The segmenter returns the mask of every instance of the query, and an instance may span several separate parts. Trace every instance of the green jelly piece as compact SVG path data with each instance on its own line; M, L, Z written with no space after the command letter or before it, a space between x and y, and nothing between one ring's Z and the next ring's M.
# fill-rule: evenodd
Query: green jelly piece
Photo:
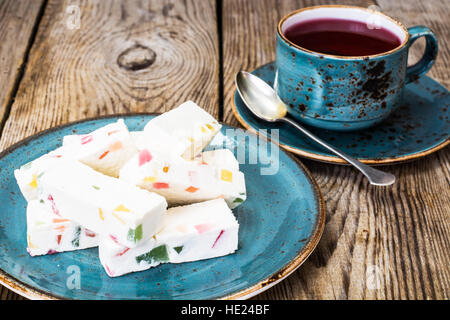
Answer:
M72 241L72 245L75 247L79 247L80 236L81 232L81 228L79 225L76 229L75 233L75 237Z
M37 177L37 178L41 178L44 173L45 172L41 172Z
M183 249L184 246L178 246L173 248L179 255L180 253Z
M20 168L22 169L27 169L31 168L33 161L29 162L25 164Z
M135 229L129 229L128 233L127 238L129 241L133 241L135 243L140 240L142 239L143 234L143 230L142 225L140 225Z
M101 189L100 188L100 187L93 185L92 187L97 190Z
M43 199L42 199L40 199L40 203L42 203L43 205L44 201Z
M233 202L234 203L240 203L244 202L244 200L240 198L235 198Z
M140 263L141 261L145 261L150 264L157 262L165 262L169 261L168 251L167 250L166 245L163 245L156 247L149 252L138 256L136 258L137 263Z

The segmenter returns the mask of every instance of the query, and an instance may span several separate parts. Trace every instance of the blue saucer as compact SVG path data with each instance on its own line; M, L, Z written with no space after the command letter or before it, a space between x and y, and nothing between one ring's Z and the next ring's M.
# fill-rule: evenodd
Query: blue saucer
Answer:
M26 202L19 190L13 175L14 169L60 146L63 135L87 133L123 117L130 130L140 130L154 115L135 115L113 116L78 122L50 129L22 141L0 153L0 202L2 206L0 212L0 282L20 294L30 298L109 299L224 299L247 298L259 293L284 279L305 261L317 244L323 231L325 219L324 203L317 186L310 174L300 162L274 146L279 152L279 170L274 175L261 175L261 170L268 167L260 161L254 164L241 164L240 169L246 176L247 200L233 211L240 225L238 250L232 255L201 261L177 264L164 264L148 270L115 278L108 277L99 261L97 248L32 257L26 252ZM245 152L258 152L262 145L255 139L246 139ZM68 285L76 274L80 275L80 288ZM231 144L226 146L236 154L236 147ZM231 127L223 125L222 134Z
M419 158L441 149L450 143L450 95L447 89L429 77L424 76L416 81L407 85L404 94L404 103L387 119L379 125L364 130L352 132L344 132L332 131L305 126L322 139L329 142L343 151L365 163L374 164L392 164ZM282 147L292 152L310 159L333 163L345 164L343 160L312 142L295 129L286 124L268 123L258 119L249 112L236 90L232 104L233 112L240 123L246 128L256 132L260 129L279 129L279 142ZM272 86L275 74L275 64L271 62L256 69L251 73L261 78Z

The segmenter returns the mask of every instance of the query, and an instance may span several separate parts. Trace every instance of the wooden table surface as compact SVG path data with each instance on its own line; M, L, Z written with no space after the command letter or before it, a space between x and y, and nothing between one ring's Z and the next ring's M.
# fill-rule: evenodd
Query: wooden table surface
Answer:
M0 151L31 134L67 122L100 115L131 112L163 112L189 99L196 101L221 121L239 126L231 110L231 99L234 89L233 79L238 70L250 70L275 59L275 28L281 17L292 10L311 5L337 3L326 0L145 0L137 1L89 0L2 0L0 7ZM253 299L449 299L450 295L450 151L446 148L420 160L382 168L398 176L398 182L389 187L373 187L353 168L302 160L316 179L323 193L326 204L327 216L324 234L316 250L298 270L286 279ZM364 6L377 5L380 10L404 22L407 27L420 24L431 27L439 38L439 57L429 75L449 88L450 4L444 0L376 0L345 0L338 3ZM19 295L0 286L0 299L22 299ZM416 61L425 46L422 40L411 51L411 61Z

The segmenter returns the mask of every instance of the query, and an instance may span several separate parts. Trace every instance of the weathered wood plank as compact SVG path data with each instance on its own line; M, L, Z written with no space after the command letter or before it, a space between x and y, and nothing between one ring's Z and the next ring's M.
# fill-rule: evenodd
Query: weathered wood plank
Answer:
M223 46L224 50L223 54L224 82L224 122L238 126L238 121L234 118L231 108L230 102L234 93L234 78L237 72L241 70L251 71L257 67L275 60L275 41L276 29L279 21L283 16L292 11L304 7L325 4L336 4L336 1L328 0L294 0L290 1L256 0L247 1L235 0L223 0ZM339 4L350 5L356 5L367 7L375 3L370 0L347 0L338 2Z
M163 112L189 99L194 100L214 115L218 115L218 55L217 28L214 1L137 0L124 2L108 0L81 1L74 7L70 6L76 2L51 0L47 6L38 31L35 43L30 52L28 64L0 142L0 150L28 135L62 123L99 115L132 112ZM80 14L79 29L77 25L77 10Z
M435 298L448 299L450 295L449 253L450 165L450 151L448 148L421 160L411 163L383 168L396 174L399 180L394 186L386 188L373 187L351 168L321 164L311 161L304 161L313 173L323 191L327 207L327 224L323 238L315 252L300 269L284 281L260 295L256 299L354 298L377 299ZM18 93L23 95L13 106L7 125L9 137L0 140L0 149L27 135L53 125L87 116L106 113L147 110L140 100L123 93L134 82L136 78L125 80L126 85L114 87L110 103L98 104L91 102L93 96L91 85L106 91L104 83L97 84L85 79L98 69L96 62L82 68L88 58L83 57L72 70L81 70L77 77L67 77L62 62L55 66L56 49L52 46L61 45L68 57L64 62L70 66L75 56L76 45L67 43L67 37L51 18L56 12L60 22L64 11L62 5L51 4L62 10L52 9L41 27L30 57L36 56L33 65L46 62L47 66L40 69L42 73L32 71L29 64L23 80L32 90L21 85ZM290 10L317 3L316 1L294 1L290 2L225 0L223 5L225 98L223 102L225 107L224 116L226 121L236 124L230 110L234 73L241 69L250 70L274 59L274 34L277 21ZM399 18L408 26L421 23L432 27L440 39L440 58L430 74L448 86L448 27L448 22L442 18L448 15L448 8L437 5L428 6L418 1L402 1L395 7L387 7L385 1L377 1L384 11ZM91 15L98 18L86 19L95 36L71 35L73 43L86 42L83 48L89 48L99 40L108 41L102 33L107 22L98 6L85 5ZM125 96L126 103L142 103L135 109L120 106L114 110L115 103ZM59 90L69 91L75 83L75 93L66 100L59 96ZM0 288L0 297L8 299L19 297L4 288ZM33 103L38 103L38 111L32 115L33 105L25 100L34 96ZM130 15L122 7L120 17L125 21ZM380 277L379 289L373 279L373 270ZM166 84L162 78L160 82L152 79L159 89ZM353 1L348 3L368 6L371 2ZM83 52L95 51L107 44L103 43ZM129 28L131 37L142 33L133 29ZM203 31L209 35L215 29L210 26ZM122 30L117 27L108 29L116 34ZM142 94L151 101L161 98ZM420 52L420 47L411 53L417 57ZM91 59L100 59L98 54L90 54ZM57 102L49 109L47 117L45 107ZM166 15L175 8L166 7ZM51 76L42 72L53 69ZM201 65L211 67L210 60ZM213 44L213 51L215 55L218 48ZM100 91L101 102L106 100ZM89 99L83 98L87 91ZM77 92L82 87L86 92ZM142 7L148 7L148 0Z
M20 78L27 52L32 41L33 33L38 22L40 11L43 5L43 0L29 1L7 0L0 2L0 88L3 88L0 92L0 133L8 115L12 100ZM7 300L22 299L22 297L0 285L0 300Z
M0 300L25 300L27 299L21 296L22 295L17 294L14 292L1 285L0 286Z
M404 0L400 1L376 0L381 11L403 22L407 28L417 25L423 25L432 29L438 37L439 47L439 51L437 59L434 66L427 75L430 76L448 88L450 87L450 50L450 32L448 20L449 12L449 6L448 2L439 0L419 1L408 1ZM425 44L425 39L418 39L410 50L410 64L416 61L422 56Z
M214 0L197 1L193 0L182 1L170 0L115 1L111 0L67 1L49 0L43 16L19 87L0 141L1 150L29 135L56 125L93 116L116 113L139 112L163 112L189 99L193 100L214 115L218 115L218 93L219 73L216 7ZM8 18L0 19L0 40L8 36L7 44L0 47L0 56L17 56L15 63L8 72L13 73L19 64L23 51L22 47L10 40L25 38L28 31L26 24L18 26L19 20L31 20L30 11L37 10L38 1L21 1L15 6L12 1L0 4L0 14ZM16 294L0 286L0 297L7 299L18 298ZM16 35L6 34L7 28L13 27ZM78 9L81 17L78 29L76 13ZM12 26L5 24L8 19Z
M5 118L7 117L12 97L16 88L17 82L20 75L27 49L31 39L36 21L38 17L43 0L29 1L6 0L0 2L0 89L0 134Z
M406 164L382 168L397 175L398 181L394 186L381 188L369 185L366 179L350 167L328 165L306 160L304 162L317 180L324 195L327 211L327 220L323 237L316 250L306 262L296 272L276 286L259 295L255 299L446 299L450 297L449 251L449 223L448 214L450 210L449 175L449 152L448 148L421 160ZM238 70L251 70L275 59L275 30L277 22L285 13L301 7L318 4L318 1L294 1L286 2L225 0L223 9L224 87L224 120L232 124L238 124L231 111L231 99L234 92L234 76ZM449 23L442 17L448 16L449 11L443 4L439 6L425 5L418 1L402 1L393 9L386 10L389 15L401 14L401 19L408 27L419 23L431 25L439 38L448 38ZM445 83L448 79L448 40L440 42L440 51L444 53L430 75ZM367 6L374 3L353 1L344 3ZM418 57L421 48L414 48L412 56ZM436 19L436 10L441 11Z

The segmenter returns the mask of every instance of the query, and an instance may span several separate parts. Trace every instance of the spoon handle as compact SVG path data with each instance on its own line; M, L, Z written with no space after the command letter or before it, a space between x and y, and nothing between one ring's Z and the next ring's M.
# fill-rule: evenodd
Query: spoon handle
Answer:
M395 176L389 173L384 172L364 164L338 149L316 136L293 120L286 117L279 119L291 125L296 128L308 137L323 147L327 149L354 166L355 167L368 178L369 182L374 185L384 186L393 184L395 181Z

